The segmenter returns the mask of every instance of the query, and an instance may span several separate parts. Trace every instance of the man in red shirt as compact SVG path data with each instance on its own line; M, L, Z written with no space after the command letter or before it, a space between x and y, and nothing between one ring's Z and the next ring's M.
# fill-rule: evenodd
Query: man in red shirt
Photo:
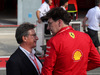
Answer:
M53 36L47 43L47 47L46 51L44 64L42 70L42 75L87 75L87 72L85 71L89 70L99 67L100 67L100 56L93 43L91 39L88 35L88 34L74 30L70 25L69 27L69 23L71 20L70 15L66 12L68 11L64 11L63 8L54 8L50 10L43 19L47 19L48 21L48 26L47 28L51 31Z

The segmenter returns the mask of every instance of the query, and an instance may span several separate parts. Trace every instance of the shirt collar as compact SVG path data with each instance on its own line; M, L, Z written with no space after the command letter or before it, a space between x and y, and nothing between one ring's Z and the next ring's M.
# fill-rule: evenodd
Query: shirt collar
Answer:
M64 8L62 9L66 10L62 5L61 8Z
M31 53L22 47L20 45L19 47L26 55L35 54L36 53L34 49L32 49L32 53Z
M45 2L44 3L49 6L49 4Z
M95 8L100 9L100 7L99 6L95 6Z
M70 26L66 26L68 27L64 27L60 30L59 30L57 34L59 34L67 30L72 30L74 29Z

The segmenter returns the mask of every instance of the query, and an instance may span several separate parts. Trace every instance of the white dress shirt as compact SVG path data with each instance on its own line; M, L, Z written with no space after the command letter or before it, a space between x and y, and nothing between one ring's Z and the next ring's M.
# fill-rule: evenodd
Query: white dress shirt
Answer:
M41 8L37 9L40 11L40 18L43 16L47 15L46 14L50 9L49 5L45 2L39 7Z
M100 8L98 6L94 6L96 7L90 9L86 15L86 16L88 19L88 24L89 26L87 27L93 30L98 31L99 30L99 26L100 14Z
M40 61L35 57L39 67L39 71L38 70L35 64L31 58L30 57L31 53L20 46L19 47L25 54L29 59L35 67L38 73L39 73L40 70L40 74L41 73L42 65ZM35 54L35 50L33 48L32 53ZM33 59L34 59L34 58L33 57Z

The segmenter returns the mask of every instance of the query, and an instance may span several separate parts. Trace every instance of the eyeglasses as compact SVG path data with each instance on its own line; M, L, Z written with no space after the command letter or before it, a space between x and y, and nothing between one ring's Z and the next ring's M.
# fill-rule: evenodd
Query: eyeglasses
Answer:
M59 22L59 20L50 22L48 20L48 25L51 26L53 22Z
M36 36L38 35L34 34L29 34L29 36L37 37Z
M51 24L55 21L49 22L48 20L48 25L51 26Z

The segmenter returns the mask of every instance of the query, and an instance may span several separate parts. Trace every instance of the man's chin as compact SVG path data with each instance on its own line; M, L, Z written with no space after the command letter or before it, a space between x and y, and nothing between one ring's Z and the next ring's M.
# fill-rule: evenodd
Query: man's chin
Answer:
M37 47L36 46L36 44L34 44L33 48Z

